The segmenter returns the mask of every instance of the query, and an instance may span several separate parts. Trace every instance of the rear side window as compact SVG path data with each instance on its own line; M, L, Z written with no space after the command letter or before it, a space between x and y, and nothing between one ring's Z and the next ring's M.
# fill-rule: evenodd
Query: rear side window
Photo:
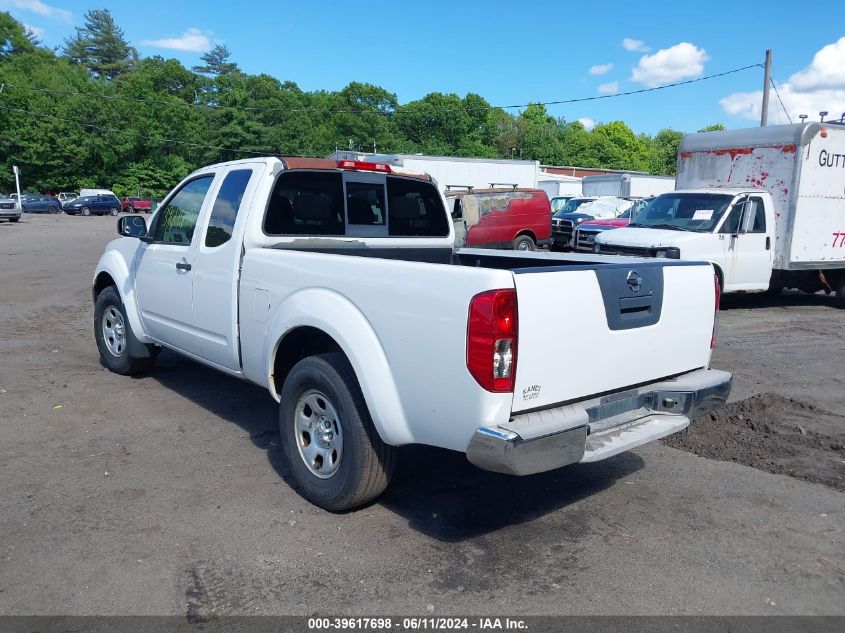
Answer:
M232 170L227 174L220 188L213 206L205 240L205 246L212 247L223 245L231 239L236 218L247 186L253 171L249 169Z
M444 237L449 235L449 222L438 191L431 183L409 178L387 176L388 218L389 236L405 236Z
M340 173L326 172L291 171L280 174L270 199L264 222L264 232L269 235L344 235L344 203L342 178Z

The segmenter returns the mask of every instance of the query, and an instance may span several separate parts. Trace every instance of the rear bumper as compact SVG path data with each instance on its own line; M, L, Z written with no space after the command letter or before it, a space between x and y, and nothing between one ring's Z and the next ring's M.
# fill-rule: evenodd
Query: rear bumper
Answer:
M599 461L686 428L692 419L710 412L724 404L731 392L732 374L723 371L702 369L634 389L552 409L516 415L505 425L478 428L467 448L466 454L470 462L482 469L516 475L525 475L548 471L573 463Z

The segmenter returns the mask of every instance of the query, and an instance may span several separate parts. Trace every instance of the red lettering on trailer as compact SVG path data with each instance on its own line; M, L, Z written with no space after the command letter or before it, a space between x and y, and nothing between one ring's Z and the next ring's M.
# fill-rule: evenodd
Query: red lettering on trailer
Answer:
M787 153L795 153L796 151L796 145L792 144L793 145L784 145L782 148L782 152Z
M841 232L833 232L833 238L832 247L837 249L837 240L839 240L838 248L845 247L845 231Z

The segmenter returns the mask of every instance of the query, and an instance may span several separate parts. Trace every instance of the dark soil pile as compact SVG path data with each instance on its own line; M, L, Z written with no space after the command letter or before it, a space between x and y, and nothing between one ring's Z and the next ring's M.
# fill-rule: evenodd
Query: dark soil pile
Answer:
M757 395L742 401L731 403L712 413L694 420L688 429L661 440L664 444L713 459L740 463L773 473L788 475L810 482L823 484L839 490L845 490L845 417L798 401L767 393Z

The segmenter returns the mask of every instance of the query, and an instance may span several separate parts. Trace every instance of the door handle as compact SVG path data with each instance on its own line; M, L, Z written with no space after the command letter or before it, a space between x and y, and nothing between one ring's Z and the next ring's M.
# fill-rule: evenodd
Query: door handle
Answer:
M189 271L192 269L192 265L188 263L184 262L177 262L175 267L179 270L185 271Z
M766 238L765 247L767 251L770 250L771 246L771 239L768 235Z

